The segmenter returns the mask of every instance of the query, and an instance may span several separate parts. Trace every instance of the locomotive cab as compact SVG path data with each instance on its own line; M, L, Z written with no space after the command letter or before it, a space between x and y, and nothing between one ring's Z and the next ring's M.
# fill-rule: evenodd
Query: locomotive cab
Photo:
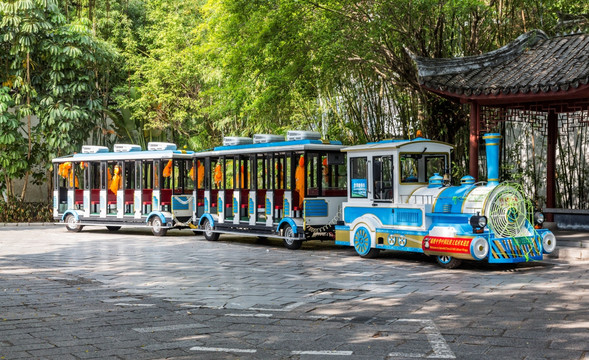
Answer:
M353 246L362 257L375 257L380 250L394 250L416 252L422 252L422 240L431 226L431 218L426 215L431 212L435 196L443 187L444 177L449 180L448 174L452 145L421 138L410 140L390 140L349 147L342 150L348 153L348 199L342 206L343 225L336 227L336 244ZM429 188L428 178L436 178L440 185L436 188ZM417 197L412 196L416 191L423 188L427 189ZM418 201L407 201L415 197Z

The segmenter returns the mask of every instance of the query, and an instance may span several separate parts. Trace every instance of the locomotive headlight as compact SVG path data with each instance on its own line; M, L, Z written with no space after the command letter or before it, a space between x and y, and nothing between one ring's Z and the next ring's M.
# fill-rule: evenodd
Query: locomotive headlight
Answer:
M556 245L556 239L553 233L551 232L546 232L546 233L542 235L542 242L543 252L547 254L550 254L555 249Z
M545 217L543 213L538 211L534 213L534 221L535 225L539 225L540 226L544 223L545 219Z
M475 233L482 233L484 228L487 224L487 220L486 216L481 216L477 214L477 215L472 216L469 221L470 225L472 226L474 234Z
M488 242L485 238L481 237L475 237L471 243L471 253L474 258L478 260L482 260L482 259L486 258L489 252L489 246Z

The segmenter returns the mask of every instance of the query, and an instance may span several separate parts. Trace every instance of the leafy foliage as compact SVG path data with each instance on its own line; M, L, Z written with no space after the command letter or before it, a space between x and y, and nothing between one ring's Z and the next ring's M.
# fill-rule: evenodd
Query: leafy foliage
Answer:
M98 84L106 66L116 55L108 44L93 37L86 22L82 20L68 22L53 0L0 1L0 49L8 50L0 54L1 73L0 78L5 87L0 93L2 111L1 126L5 132L0 141L3 150L0 161L8 166L0 168L0 172L6 180L0 186L0 190L6 189L9 195L14 195L11 180L24 175L26 184L20 197L24 199L29 173L39 180L45 177L45 171L48 167L47 160L57 155L71 153L87 140L88 134L102 113L102 101Z

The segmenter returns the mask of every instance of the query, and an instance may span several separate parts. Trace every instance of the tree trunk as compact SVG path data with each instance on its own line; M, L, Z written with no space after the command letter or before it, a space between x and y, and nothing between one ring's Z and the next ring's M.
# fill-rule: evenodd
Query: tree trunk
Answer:
M31 154L32 150L32 141L31 136L32 138L30 107L30 89L27 92L27 106L28 110L27 121L28 148L27 155L27 163L30 163ZM28 185L28 181L30 170L27 170L25 175L23 187L21 194L21 200L24 201ZM26 62L27 72L27 82L29 89L31 85L30 74L30 52L27 52Z

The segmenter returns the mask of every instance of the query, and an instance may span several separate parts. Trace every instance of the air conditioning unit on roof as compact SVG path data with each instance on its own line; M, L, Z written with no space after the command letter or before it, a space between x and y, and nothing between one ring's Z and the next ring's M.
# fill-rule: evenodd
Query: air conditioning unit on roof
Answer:
M255 134L253 138L253 143L256 144L266 143L281 142L285 141L285 140L284 136L280 135L266 134Z
M141 147L139 145L131 144L115 144L113 149L115 153L116 152L126 152L137 151L141 151Z
M223 146L230 146L243 145L252 144L253 142L252 138L246 137L235 137L231 136L229 137L224 137L223 142Z
M151 151L176 150L177 148L176 144L163 142L149 142L148 145L148 150Z
M83 145L81 150L82 154L87 154L104 153L108 153L109 151L109 149L107 147L103 146Z
M318 132L312 131L306 131L294 130L292 131L288 131L287 134L287 141L304 140L320 140L322 135Z

